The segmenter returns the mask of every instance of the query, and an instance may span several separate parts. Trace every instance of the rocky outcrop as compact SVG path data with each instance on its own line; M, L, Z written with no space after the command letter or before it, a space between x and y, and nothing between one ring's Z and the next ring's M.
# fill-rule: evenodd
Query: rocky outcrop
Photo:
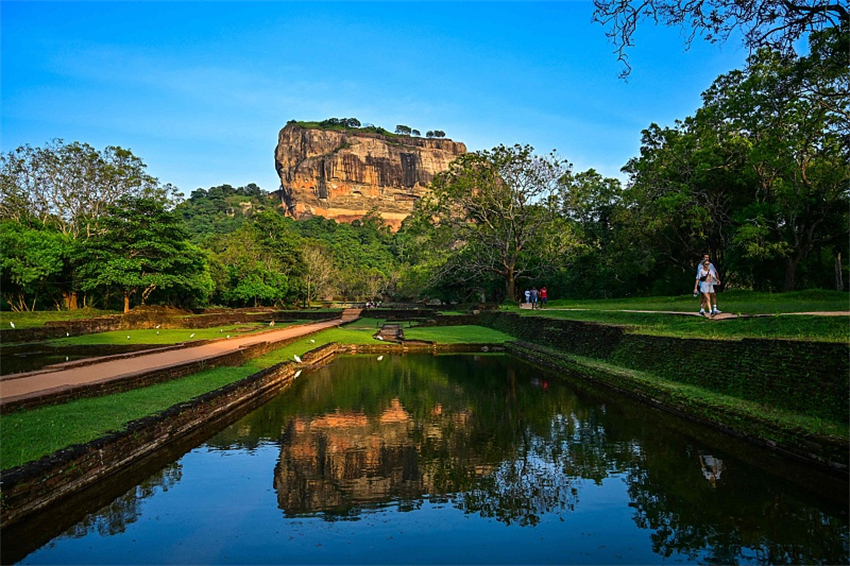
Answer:
M447 139L435 139L375 134L354 129L336 130L304 128L294 122L281 129L275 155L275 164L281 185L279 196L288 214L298 219L316 215L348 222L361 218L373 210L379 211L384 221L396 229L412 211L415 202L427 192L427 186L436 174L445 170L454 159L467 151L465 144Z

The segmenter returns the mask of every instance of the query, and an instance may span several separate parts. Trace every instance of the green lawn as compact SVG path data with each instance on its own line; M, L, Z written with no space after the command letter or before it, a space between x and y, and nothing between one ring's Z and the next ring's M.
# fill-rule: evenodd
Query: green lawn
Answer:
M823 311L850 311L850 293L838 291L812 290L784 293L762 293L750 291L733 290L717 293L718 307L724 312L749 315ZM605 310L641 310L699 312L699 300L688 294L683 296L634 298L603 300L549 300L549 308Z
M698 312L697 299L690 297L660 297L595 301L551 301L547 309L533 311L512 305L501 307L505 311L516 312L524 316L540 316L629 326L631 332L656 335L689 338L730 339L754 338L850 342L850 316L821 316L777 313L791 313L850 310L847 292L821 291L810 291L782 294L769 294L738 291L718 294L718 306L722 312L752 315L773 315L713 320L699 317L649 312L624 312L639 311Z
M117 315L122 314L118 311L112 311L86 308L71 310L51 310L24 312L18 312L0 311L0 326L5 329L11 327L10 322L14 324L16 328L22 328L43 326L47 321L62 321L95 318L110 315Z
M149 344L153 345L170 344L192 341L217 339L229 336L238 336L269 329L268 324L252 323L243 323L203 329L136 329L88 334L57 339L47 341L48 343L61 346L103 344ZM275 329L301 323L292 322L276 323Z

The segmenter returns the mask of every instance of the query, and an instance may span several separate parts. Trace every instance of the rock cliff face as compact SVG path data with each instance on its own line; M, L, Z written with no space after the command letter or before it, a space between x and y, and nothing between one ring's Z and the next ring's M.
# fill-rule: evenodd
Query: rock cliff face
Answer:
M427 192L427 186L436 174L447 169L450 162L467 151L464 144L450 140L387 136L354 130L342 131L303 128L294 122L280 130L275 156L275 165L281 183L280 198L288 213L297 219L315 215L348 222L362 217L375 209L395 230L412 211L414 203Z

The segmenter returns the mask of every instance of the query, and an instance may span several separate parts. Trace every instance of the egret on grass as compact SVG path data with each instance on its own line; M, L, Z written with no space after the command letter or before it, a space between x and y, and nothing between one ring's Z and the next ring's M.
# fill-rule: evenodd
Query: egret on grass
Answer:
M375 337L378 338L376 339L383 341L383 340L382 336L379 335Z
M377 357L377 361L382 361L384 357L383 355Z
M191 339L192 338L195 336L195 333L191 333L193 334L190 334L189 338Z
M302 372L302 370L298 370L294 375L294 379L299 377Z
M302 363L302 362L301 358L297 355L293 355L294 359L297 363Z
M310 340L311 343L315 343L315 340L313 339Z
M15 328L15 324L14 323L10 321L11 328L13 329Z
M130 340L131 336L130 338L130 335L127 335L127 340Z

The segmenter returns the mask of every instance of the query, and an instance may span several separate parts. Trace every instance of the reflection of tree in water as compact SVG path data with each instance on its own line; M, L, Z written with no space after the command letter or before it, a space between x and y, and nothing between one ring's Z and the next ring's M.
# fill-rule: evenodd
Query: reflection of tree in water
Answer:
M114 535L125 531L127 526L135 522L141 515L142 501L154 495L158 490L166 491L179 482L182 476L182 467L178 462L174 462L153 475L130 491L117 498L107 506L94 513L89 514L65 534L73 538L81 538L95 531L102 536Z
M691 449L648 437L644 442L644 451L625 476L635 512L633 518L640 528L650 530L653 551L666 559L679 552L690 559L711 563L800 564L847 564L849 555L847 521L820 511L817 504L791 496L781 485L740 469L730 469L723 463L723 474L713 484L705 475L705 455ZM690 458L682 461L683 451ZM723 460L713 455L712 460Z
M228 446L276 441L281 444L281 458L274 478L281 508L289 514L323 513L326 518L357 516L366 507L391 503L401 510L415 509L428 499L510 524L537 525L547 513L568 513L577 506L583 484L611 479L626 482L636 526L649 530L654 552L665 558L679 553L700 562L743 563L848 563L847 510L824 510L823 503L788 489L781 480L721 453L712 453L721 474L714 473L714 488L704 475L704 464L683 423L638 404L612 400L610 393L557 386L554 380L546 391L533 386L541 371L516 360L495 357L478 359L421 356L377 364L351 358L312 375L274 403L260 409L239 426L252 437L246 441L232 430L222 442Z

